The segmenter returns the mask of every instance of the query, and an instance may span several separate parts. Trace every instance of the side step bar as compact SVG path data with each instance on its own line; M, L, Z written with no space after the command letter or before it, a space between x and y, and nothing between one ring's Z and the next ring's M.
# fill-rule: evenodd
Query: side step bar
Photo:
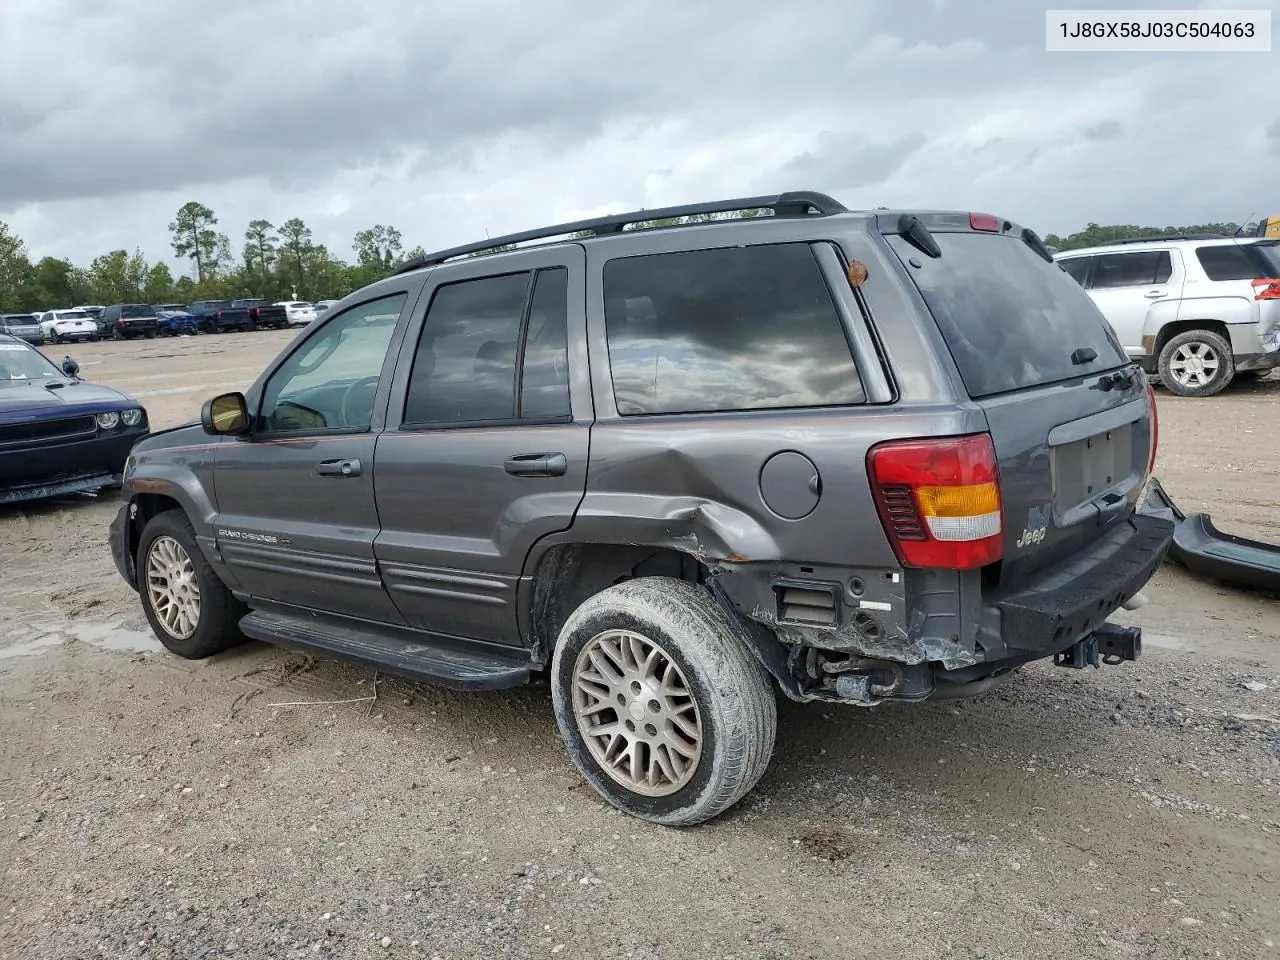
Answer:
M318 616L309 613L255 610L241 619L238 627L247 637L283 647L299 648L325 656L383 669L387 672L449 688L468 691L506 689L528 683L535 666L528 658L519 656L520 651L513 649L511 655L487 645L439 642L412 631L358 621Z

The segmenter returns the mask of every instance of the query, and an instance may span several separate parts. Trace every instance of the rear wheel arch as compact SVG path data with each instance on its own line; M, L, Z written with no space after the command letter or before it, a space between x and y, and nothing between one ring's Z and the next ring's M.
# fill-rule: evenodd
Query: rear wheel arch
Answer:
M532 560L532 573L521 612L522 632L537 658L549 660L556 641L564 625L576 609L589 598L613 585L646 576L664 576L696 584L705 582L711 573L702 563L688 554L670 548L608 543L569 542L552 545Z
M1230 344L1230 335L1226 324L1219 320L1209 318L1172 321L1163 325L1157 334L1153 354L1158 359L1166 344L1175 337L1187 332L1200 330L1213 333L1223 338Z

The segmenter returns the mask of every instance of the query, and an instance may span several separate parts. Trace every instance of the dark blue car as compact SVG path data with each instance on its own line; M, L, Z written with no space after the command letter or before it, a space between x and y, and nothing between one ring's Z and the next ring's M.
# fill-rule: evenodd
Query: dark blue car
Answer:
M185 311L179 310L157 309L156 314L159 334L174 336L185 334L194 334L198 332L198 322L195 316Z
M120 484L126 460L134 444L149 433L146 412L136 400L115 390L79 380L77 364L67 357L61 370L34 347L14 337L0 333L0 504L70 493L90 491Z

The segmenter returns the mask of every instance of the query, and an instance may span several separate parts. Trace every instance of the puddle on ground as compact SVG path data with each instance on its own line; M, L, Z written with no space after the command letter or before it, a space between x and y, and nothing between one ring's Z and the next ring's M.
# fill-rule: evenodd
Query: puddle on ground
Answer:
M151 632L128 629L117 623L87 623L63 626L9 646L0 647L0 660L38 655L69 640L76 640L104 650L126 653L163 653L164 648Z
M9 646L0 648L0 660L36 655L51 647L59 645L66 639L62 633L52 633L38 636L32 639Z

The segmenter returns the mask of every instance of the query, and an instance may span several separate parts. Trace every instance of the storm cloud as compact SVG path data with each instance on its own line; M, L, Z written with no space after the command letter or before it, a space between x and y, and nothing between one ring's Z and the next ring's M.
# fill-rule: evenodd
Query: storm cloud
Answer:
M133 0L6 0L0 12L0 213L37 254L65 255L82 262L111 248L140 245L151 258L171 256L166 226L181 203L198 198L218 213L220 229L237 239L250 219L302 217L337 254L348 257L351 234L378 221L399 226L408 246L438 247L572 217L732 195L807 188L830 192L850 206L939 206L997 211L1046 233L1070 231L1089 221L1176 223L1228 219L1272 197L1278 171L1273 137L1256 117L1256 93L1274 82L1267 54L1211 55L1045 54L1043 9L1015 0L988 3L718 0L689 5L551 0L541 3L300 0L290 4Z

